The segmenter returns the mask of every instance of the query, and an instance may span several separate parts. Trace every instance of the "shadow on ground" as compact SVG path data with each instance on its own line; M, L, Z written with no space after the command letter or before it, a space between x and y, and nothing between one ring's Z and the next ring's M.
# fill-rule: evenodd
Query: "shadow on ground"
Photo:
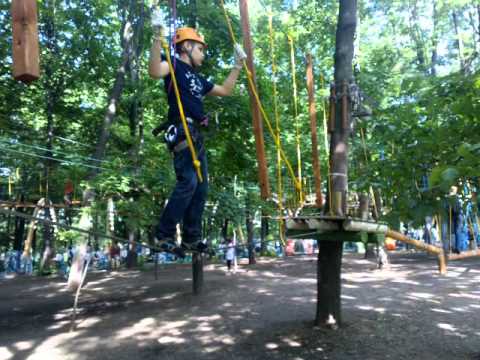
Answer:
M480 329L477 322L480 305L480 262L476 259L451 262L447 276L439 276L436 270L436 261L425 254L392 254L392 267L388 270L375 270L373 261L366 261L360 255L345 254L342 272L342 292L343 326L335 332L313 327L316 302L316 258L299 257L276 260L263 260L253 266L242 266L237 274L227 276L222 265L210 265L206 268L204 293L198 297L191 294L191 268L187 265L163 266L159 272L159 279L155 280L152 271L127 271L91 274L82 295L75 331L69 333L72 295L65 290L65 283L58 280L31 278L21 278L0 282L0 359L122 359L322 359L480 359Z

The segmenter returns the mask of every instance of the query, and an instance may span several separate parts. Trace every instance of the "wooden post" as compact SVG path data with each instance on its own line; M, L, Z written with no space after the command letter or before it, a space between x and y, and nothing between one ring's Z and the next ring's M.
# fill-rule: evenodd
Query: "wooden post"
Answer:
M36 0L12 0L11 6L13 47L12 51L13 55L13 75L15 79L25 83L29 83L38 79L40 75L39 62L39 49L38 40L37 17L37 7Z
M192 264L193 286L193 291L194 295L198 295L202 292L203 288L203 271L204 255L201 253L193 253L192 256Z
M255 138L258 167L258 175L262 199L266 199L270 197L270 188L264 146L263 125L259 108L254 96L252 89L249 88L250 102L250 106L252 113L252 120ZM254 66L252 40L251 40L249 19L248 6L248 0L240 0L239 3L243 36L244 47L247 55L246 63L249 71L252 75L253 81L256 87L256 78Z
M309 107L310 123L311 132L312 152L312 162L314 173L315 182L316 204L317 208L321 208L323 203L321 187L321 173L319 163L318 149L317 130L317 125L316 108L314 86L313 63L311 54L307 54L307 67L306 72Z

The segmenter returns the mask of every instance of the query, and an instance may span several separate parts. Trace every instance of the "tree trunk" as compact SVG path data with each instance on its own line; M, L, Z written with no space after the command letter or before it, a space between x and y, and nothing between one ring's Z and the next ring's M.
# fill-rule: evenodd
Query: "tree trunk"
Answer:
M93 157L97 160L104 160L106 149L106 145L109 139L111 126L114 122L121 95L125 85L125 78L130 62L133 50L134 35L138 35L138 26L134 26L132 19L136 17L136 0L130 0L130 3L122 2L123 7L119 10L123 15L122 32L121 30L122 55L120 64L117 70L114 83L108 99L107 109L105 114L100 136L97 142L95 153ZM90 171L89 178L92 178L99 173L99 169L95 168ZM136 22L137 25L141 22ZM143 9L143 1L142 6Z
M135 230L131 228L128 232L128 237L129 241L128 243L126 263L126 268L131 269L137 266L137 257L136 246Z
M319 247L317 277L317 310L315 323L319 326L326 326L334 328L341 324L341 281L340 277L342 257L343 241L319 241Z
M354 82L352 64L357 14L357 0L340 0L339 15L336 36L335 69L335 79L336 89L341 91L336 93L337 103L335 117L335 125L331 136L330 159L332 175L332 186L334 214L339 215L345 215L347 203L348 165L348 137L350 132L351 110L351 105L347 98L348 84ZM316 324L337 327L341 321L341 302L340 298L341 286L340 280L343 245L342 238L335 241L319 241L318 268L318 287Z
M267 240L269 224L268 222L267 213L262 208L261 217L261 253L262 255L266 253L267 249Z
M460 66L460 70L463 71L465 70L465 61L463 51L463 42L461 36L461 34L459 28L458 15L456 11L453 11L452 16L455 32L457 38L455 42L458 52L458 57Z
M247 238L247 242L249 257L249 264L252 265L256 263L255 252L254 240L253 221L252 215L250 207L249 194L247 194L246 199L246 206L245 210L246 212L246 224Z
M330 157L332 177L332 194L334 199L337 197L340 201L336 205L334 200L334 212L337 215L346 215L346 195L348 180L348 139L350 131L351 111L351 106L348 104L345 115L342 110L343 107L341 101L345 82L348 84L354 81L352 68L353 48L353 41L356 25L356 0L342 0L340 3L340 11L336 37L335 68L335 82L337 90L336 96L337 100L335 123L335 128L331 135L330 148ZM347 124L343 123L346 116Z
M436 2L434 0L433 5L433 24L432 45L432 51L431 60L430 73L432 76L436 76L436 67L438 60L438 52L437 50L439 38L438 40L438 18L439 16Z
M15 222L14 242L13 249L16 251L21 251L22 249L23 241L25 230L25 219L20 217L16 217ZM24 208L22 207L17 209L19 210L18 211L22 213L24 212ZM21 198L21 202L24 202L24 197L22 194Z
M222 235L223 241L225 241L226 243L228 236L228 231L229 219L224 219L223 225L222 228Z
M419 27L418 8L418 0L413 0L413 8L409 3L410 17L410 33L411 37L414 42L415 50L416 50L418 67L422 72L426 72L426 64L424 44L422 37L422 32Z

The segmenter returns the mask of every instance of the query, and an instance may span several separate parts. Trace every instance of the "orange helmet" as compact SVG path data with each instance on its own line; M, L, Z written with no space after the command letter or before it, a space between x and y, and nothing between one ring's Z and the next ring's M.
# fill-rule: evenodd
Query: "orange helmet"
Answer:
M195 29L188 27L177 28L173 41L175 45L176 45L186 40L190 40L198 42L205 46L206 46L203 35L199 35Z

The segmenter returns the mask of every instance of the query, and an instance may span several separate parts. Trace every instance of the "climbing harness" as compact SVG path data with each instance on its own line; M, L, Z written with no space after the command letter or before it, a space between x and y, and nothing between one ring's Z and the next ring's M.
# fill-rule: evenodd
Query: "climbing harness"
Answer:
M191 154L193 164L197 173L198 178L200 182L203 182L203 178L201 170L201 164L197 157L195 147L192 139L183 107L175 74L175 70L171 61L169 45L165 40L163 32L163 28L160 29L159 39L163 48L165 52L166 59L168 64L171 77L171 82L173 85L174 90L180 115L181 122L185 133L187 144Z

